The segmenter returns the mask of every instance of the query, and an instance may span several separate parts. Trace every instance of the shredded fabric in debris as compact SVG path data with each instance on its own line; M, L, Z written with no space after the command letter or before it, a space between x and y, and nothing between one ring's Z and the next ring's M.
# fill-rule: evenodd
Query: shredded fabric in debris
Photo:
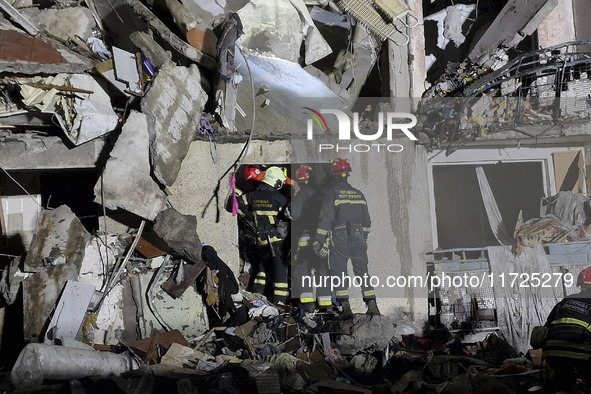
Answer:
M561 299L563 295L555 293L562 289L553 288L531 287L510 286L513 277L509 277L506 273L512 273L529 275L542 272L552 272L543 247L539 244L533 248L524 248L522 256L514 256L510 246L497 246L488 248L490 263L491 273L496 280L505 274L506 280L503 287L499 282L493 286L497 309L498 325L510 344L518 351L525 353L530 348L529 341L531 332L534 326L545 325L547 317L556 303Z
M210 154L213 162L216 163L215 157L213 152L217 150L217 143L214 131L208 119L204 116L202 116L200 122L198 126L197 133L208 136L209 142Z

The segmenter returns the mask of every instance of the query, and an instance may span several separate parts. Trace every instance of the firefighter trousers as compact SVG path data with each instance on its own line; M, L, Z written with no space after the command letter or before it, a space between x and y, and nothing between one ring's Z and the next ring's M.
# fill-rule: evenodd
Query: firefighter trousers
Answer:
M317 256L310 242L307 246L298 246L295 263L292 267L292 284L293 294L299 296L301 304L314 303L314 298L313 291L316 290L316 297L319 307L328 307L332 305L331 294L330 288L326 284L322 282L323 278L329 275L328 261Z
M271 298L274 302L281 302L285 303L288 295L288 268L283 259L283 241L271 242L271 248L267 245L259 245L260 255L259 264L252 291L266 295L271 295L270 289L272 285L273 290Z
M375 298L375 290L370 284L368 273L368 262L367 249L365 240L349 237L345 231L333 231L329 255L329 263L331 274L340 278L340 286L336 287L336 300L341 302L349 299L349 287L354 286L358 286L362 288L363 300L366 302ZM350 278L347 274L347 263L351 259L354 276L362 279Z

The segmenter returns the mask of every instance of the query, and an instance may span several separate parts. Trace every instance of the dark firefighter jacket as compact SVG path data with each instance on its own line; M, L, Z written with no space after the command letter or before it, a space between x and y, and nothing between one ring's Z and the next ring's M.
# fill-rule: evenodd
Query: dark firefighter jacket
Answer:
M565 357L584 360L591 358L591 295L586 292L582 292L568 296L556 305L548 317L546 325L548 329L547 339L543 347L543 351L544 357Z
M366 200L362 192L350 185L345 178L339 179L326 193L322 205L319 222L316 231L315 239L323 244L329 231L345 229L352 224L356 227L362 228L365 238L371 230L371 222Z
M281 234L281 225L279 217L283 215L287 204L287 200L283 195L273 188L265 183L262 183L256 190L241 196L238 201L241 210L250 212L253 216L254 224L259 234L257 242L260 246L268 244L268 238L273 242L277 242L283 240L286 236Z
M315 233L320 215L320 211L324 195L322 191L316 187L308 184L300 184L300 190L292 199L290 207L291 207L292 228L291 228L293 236L296 240L300 238L303 233L306 232L311 236Z

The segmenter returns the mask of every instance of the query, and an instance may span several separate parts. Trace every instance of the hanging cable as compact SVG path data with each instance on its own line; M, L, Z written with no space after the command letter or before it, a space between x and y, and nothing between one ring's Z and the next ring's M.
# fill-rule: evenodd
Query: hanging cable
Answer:
M234 162L223 174L218 180L214 193L204 208L202 212L201 218L204 218L206 211L211 203L215 198L216 204L216 218L215 222L219 223L220 216L219 203L219 192L223 178L234 168L233 178L234 177L243 160L243 156L247 149L254 133L256 114L256 110L255 93L253 76L247 59L241 48L237 47L245 61L249 75L251 84L252 104L252 118L251 129L248 138L243 147L240 153Z

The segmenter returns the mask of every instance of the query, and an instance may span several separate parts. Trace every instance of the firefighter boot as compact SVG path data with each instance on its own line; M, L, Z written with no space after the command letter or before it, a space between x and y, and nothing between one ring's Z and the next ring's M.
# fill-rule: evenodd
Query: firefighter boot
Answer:
M367 314L372 316L379 315L381 314L379 310L375 299L371 299L366 302L368 309L366 313Z
M350 304L348 300L345 300L341 302L341 304L342 310L337 319L342 320L348 319L353 315Z

